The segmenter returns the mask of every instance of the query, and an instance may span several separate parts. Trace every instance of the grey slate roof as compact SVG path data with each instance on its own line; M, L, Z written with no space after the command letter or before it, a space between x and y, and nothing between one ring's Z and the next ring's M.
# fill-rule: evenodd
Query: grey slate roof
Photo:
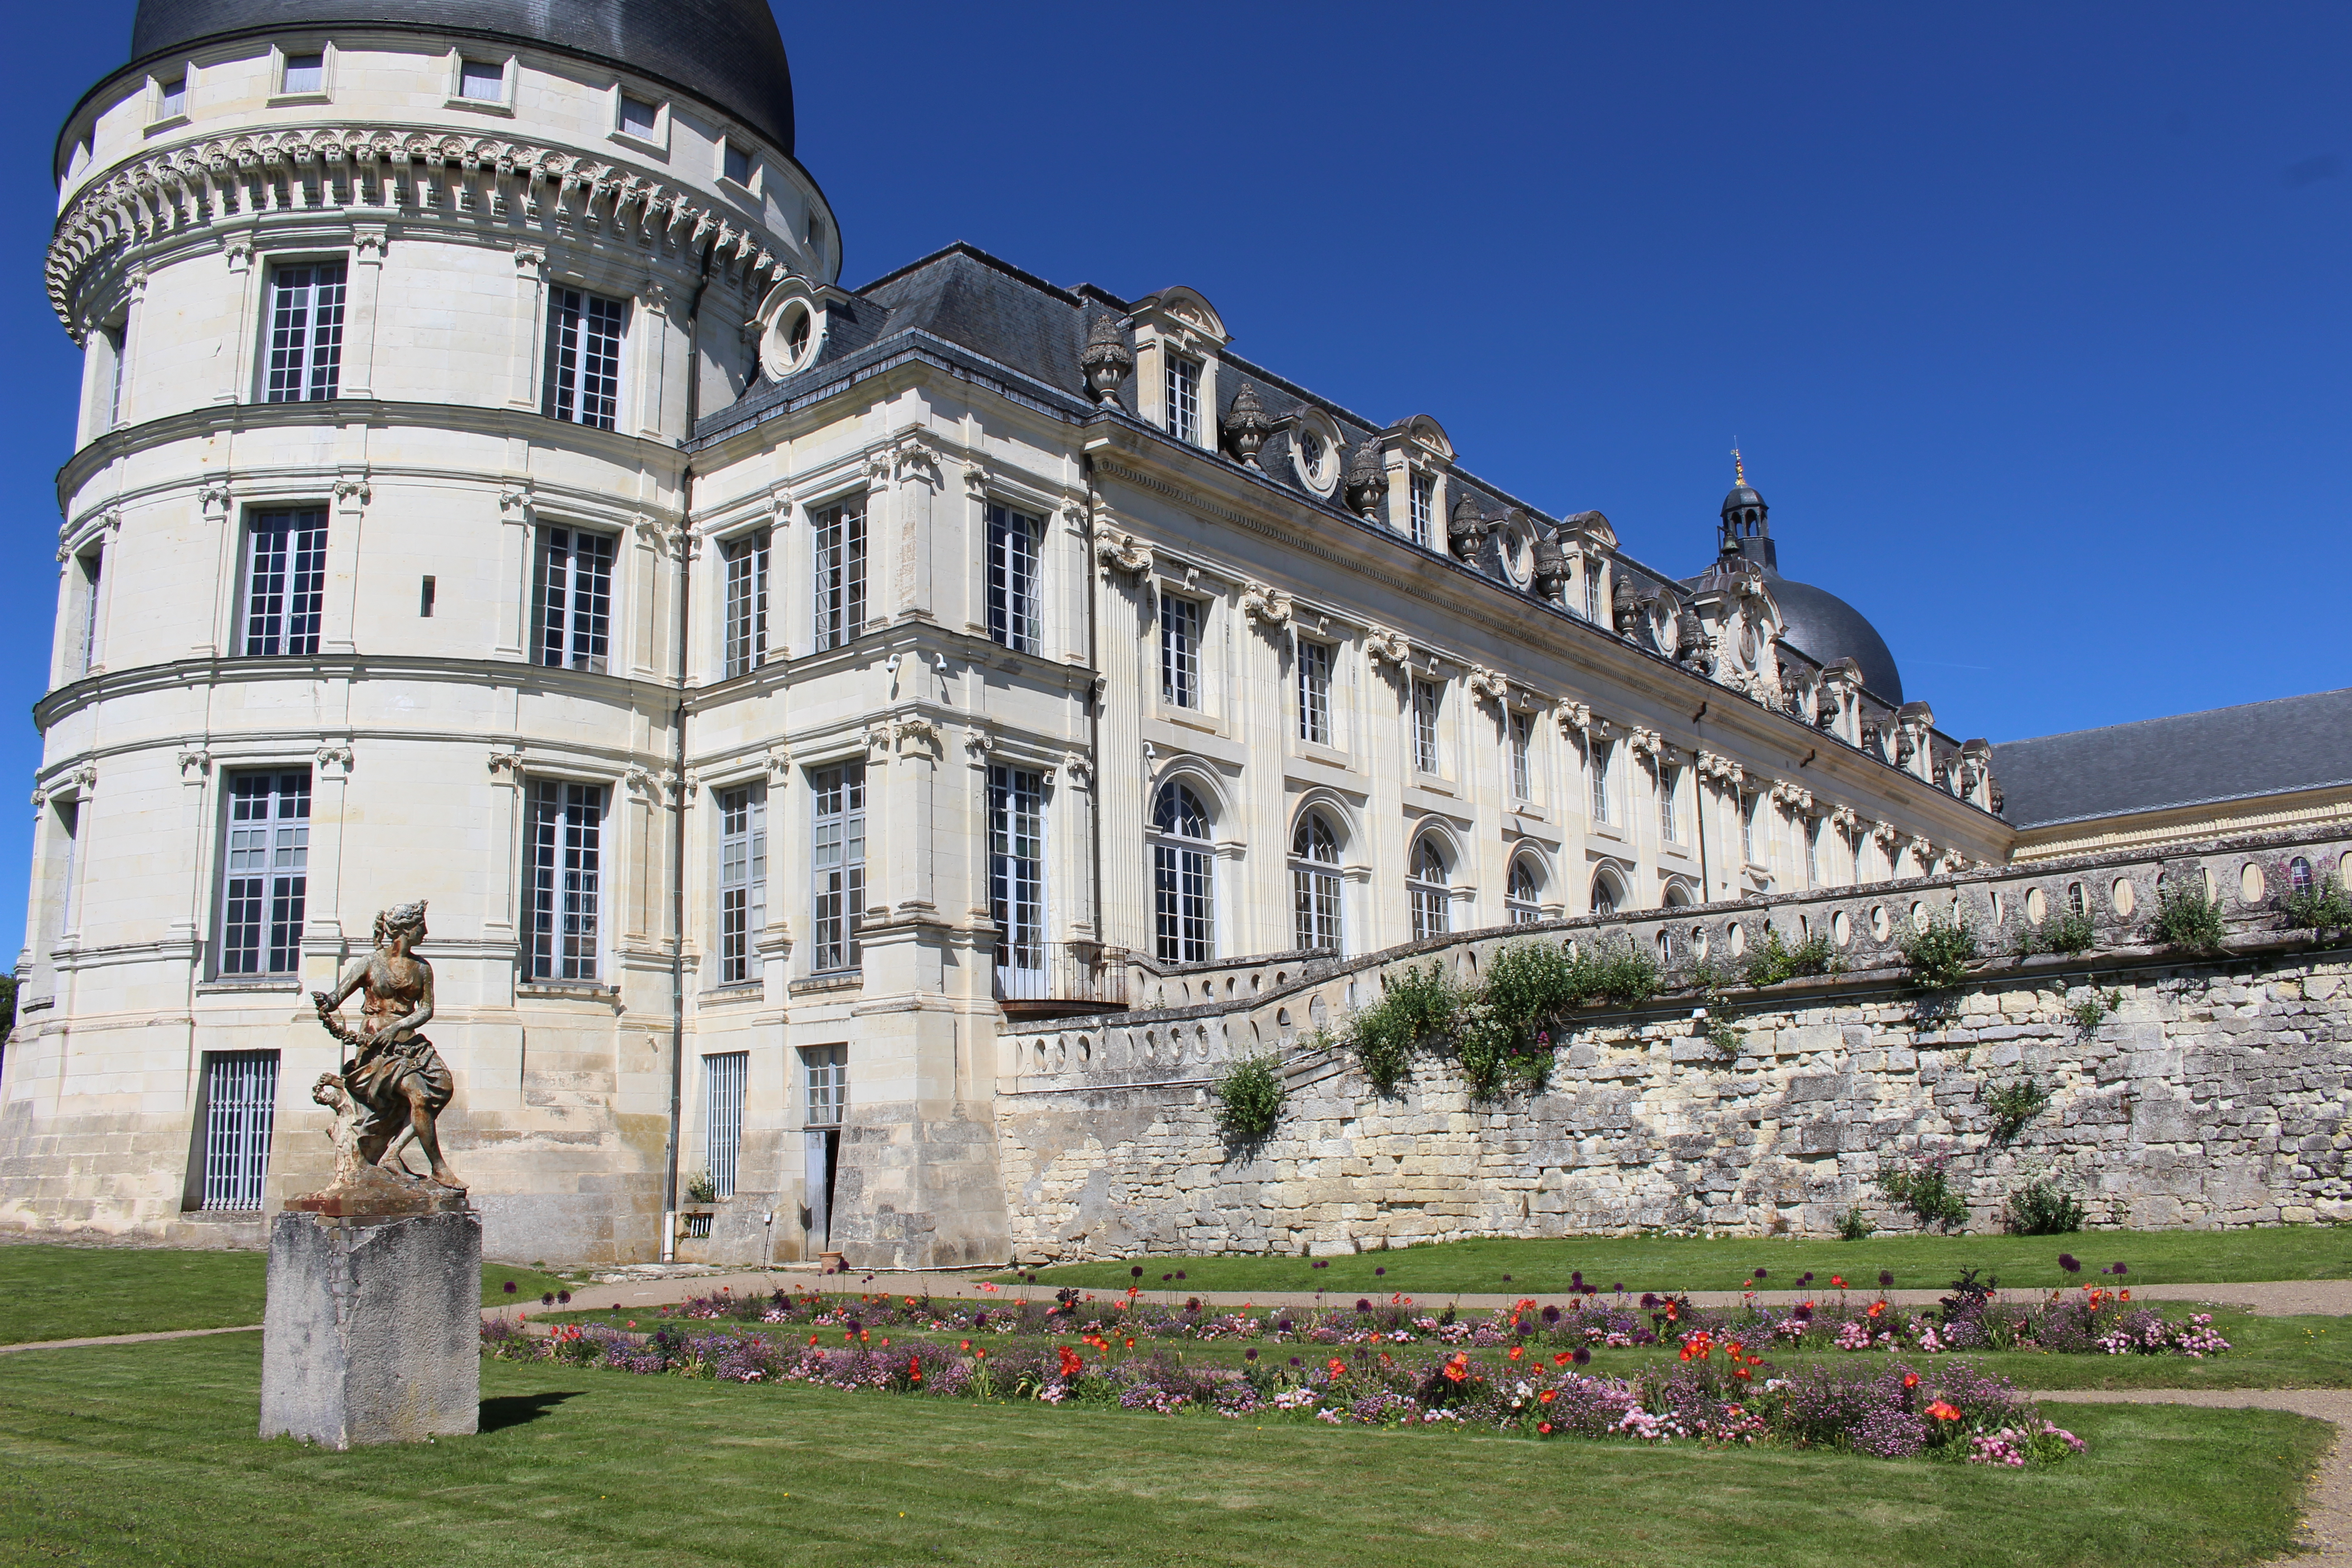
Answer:
M1993 770L2003 796L2002 816L2020 829L2352 783L2352 689L2347 689L1998 744L1994 749Z
M132 62L207 38L268 30L341 25L373 29L405 26L542 44L679 87L722 109L791 155L795 137L790 71L781 35L767 0L140 0L131 34Z

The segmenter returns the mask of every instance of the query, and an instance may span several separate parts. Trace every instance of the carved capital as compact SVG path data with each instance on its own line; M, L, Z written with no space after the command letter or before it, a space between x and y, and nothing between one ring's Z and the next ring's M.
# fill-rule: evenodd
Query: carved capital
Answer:
M323 776L348 777L354 763L353 750L349 744L330 744L320 745L315 753L315 763Z
M1367 629L1364 638L1364 647L1368 659L1376 664L1386 663L1402 671L1409 671L1413 651L1409 640L1401 633L1374 624Z
M372 500L372 490L364 472L340 477L333 485L332 494L340 510L353 511L362 509Z
M209 773L214 760L208 751L201 748L181 749L177 753L177 762L184 780L198 780Z
M1589 704L1570 699L1561 699L1554 708L1554 716L1562 732L1581 736L1588 732L1593 721L1591 710Z
M543 276L547 266L547 253L543 247L519 244L513 249L513 261L519 274Z
M505 770L511 782L520 782L524 769L525 759L522 747L517 746L509 750L491 750L488 759L488 769L494 774Z
M1244 584L1238 605L1245 619L1260 623L1270 630L1276 630L1290 624L1293 613L1293 599L1287 593L1256 582Z
M535 521L535 499L532 486L528 482L509 481L502 486L499 499L499 505L502 516L514 515L527 525Z
M225 480L211 480L199 486L198 498L203 510L208 518L226 518L233 503L231 489Z
M1500 705L1507 704L1509 693L1508 679L1491 668L1474 664L1465 674L1465 686L1475 699L1493 701Z
M1091 761L1082 752L1072 751L1065 753L1060 765L1060 772L1063 782L1080 791L1090 790L1093 777Z
M1150 574L1154 565L1154 552L1150 545L1118 529L1108 527L1102 530L1096 547L1097 559L1106 577L1121 571L1140 581Z

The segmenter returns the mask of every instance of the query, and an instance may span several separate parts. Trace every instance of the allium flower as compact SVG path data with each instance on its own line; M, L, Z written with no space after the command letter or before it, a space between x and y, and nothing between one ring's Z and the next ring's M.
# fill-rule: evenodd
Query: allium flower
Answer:
M1644 1309L1655 1309L1659 1304L1659 1298L1654 1293L1644 1292L1640 1299L1640 1305Z
M555 1302L555 1297L553 1292L543 1292L541 1299L542 1306L553 1306Z
M1385 1276L1385 1268L1383 1265L1382 1267L1377 1267L1375 1270L1376 1277Z
M1591 1352L1589 1349L1580 1347L1573 1352L1572 1357L1574 1363L1580 1366L1588 1364L1591 1360Z
M2058 1259L2059 1265L2063 1271L2071 1274L2079 1273L2083 1266L2080 1261L2069 1253L2062 1253Z
M1259 1358L1259 1352L1256 1349L1253 1348L1244 1352L1244 1360L1254 1362Z
M1766 1279L1768 1275L1768 1268L1759 1267L1754 1269L1752 1278L1759 1280Z
M1140 1265L1132 1267L1130 1272L1131 1278L1139 1279L1143 1273L1143 1269Z
M1559 1310L1555 1306L1546 1306L1543 1310L1541 1315L1547 1325L1555 1325L1559 1322L1560 1316Z
M1369 1299L1360 1298L1356 1305L1356 1310L1360 1312L1368 1312L1371 1310L1371 1304Z
M2121 1276L2128 1273L2127 1265L2118 1262L2112 1266L2111 1272L2116 1276Z
M1881 1270L1877 1279L1881 1289L1891 1289L1895 1283L1895 1276L1890 1270Z
M504 1282L502 1289L505 1293L510 1295L517 1293L517 1286L515 1281L509 1279Z
M572 1298L568 1289L557 1291L557 1300L560 1304L570 1304Z

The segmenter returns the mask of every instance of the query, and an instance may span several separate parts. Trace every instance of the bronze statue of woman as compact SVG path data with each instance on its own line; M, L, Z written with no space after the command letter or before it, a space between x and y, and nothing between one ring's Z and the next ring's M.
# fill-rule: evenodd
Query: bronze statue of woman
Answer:
M445 1160L437 1138L436 1118L453 1100L454 1079L430 1041L417 1032L434 1015L434 982L431 965L414 952L426 933L424 900L383 910L376 918L373 952L345 965L332 993L311 993L322 1025L339 1040L357 1049L342 1068L341 1080L352 1100L367 1111L359 1140L362 1158L406 1173L400 1152L412 1138L424 1150L435 1184L464 1190ZM355 1034L344 1025L336 1009L355 990L364 991L361 1028Z

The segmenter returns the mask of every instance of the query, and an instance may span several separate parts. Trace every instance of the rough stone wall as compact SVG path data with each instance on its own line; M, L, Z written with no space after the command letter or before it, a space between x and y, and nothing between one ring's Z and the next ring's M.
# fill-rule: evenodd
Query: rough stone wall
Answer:
M1854 1205L1885 1228L1911 1226L1874 1184L1888 1164L1945 1155L1977 1229L1997 1228L2007 1196L2027 1179L2047 1176L2085 1203L2091 1225L2212 1227L2352 1216L2344 1120L2352 1104L2352 957L2339 947L2180 965L2149 954L2095 964L2099 990L2122 994L2117 1013L2086 1035L2065 1013L2090 994L2084 961L2040 961L1926 1009L1890 970L1788 984L1738 1008L1745 1037L1737 1063L1721 1066L1689 1005L1594 1012L1558 1051L1546 1091L1474 1105L1450 1063L1423 1059L1398 1097L1381 1100L1352 1063L1320 1049L1290 1059L1291 1096L1278 1130L1255 1150L1231 1150L1217 1130L1209 1077L1017 1091L999 1096L1000 1151L1018 1258L1035 1261L1159 1252L1339 1252L1480 1236L1549 1236L1646 1227L1823 1235ZM1995 1144L1984 1092L2028 1075L2056 1097L2010 1145Z

